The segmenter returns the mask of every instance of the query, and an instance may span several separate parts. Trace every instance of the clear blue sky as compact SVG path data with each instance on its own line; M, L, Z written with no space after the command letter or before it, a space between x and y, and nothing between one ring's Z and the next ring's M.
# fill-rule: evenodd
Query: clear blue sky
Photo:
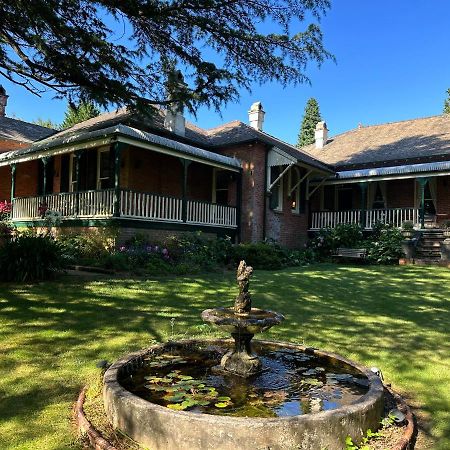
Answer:
M349 0L333 0L332 8L322 22L326 48L336 56L337 63L327 62L319 69L311 65L306 72L312 82L311 86L301 85L284 89L277 84L255 85L251 94L243 92L238 103L225 106L221 116L202 108L198 114L198 125L208 128L236 119L247 122L247 112L252 102L261 100L266 112L265 131L292 143L296 142L299 126L306 101L311 96L316 97L332 135L357 127L358 123L366 125L441 114L446 89L450 87L450 1L446 0L381 0L373 1ZM50 93L41 100L0 78L0 82L8 91L10 96L7 114L30 121L39 117L58 122L62 121L66 104L59 100L52 100Z

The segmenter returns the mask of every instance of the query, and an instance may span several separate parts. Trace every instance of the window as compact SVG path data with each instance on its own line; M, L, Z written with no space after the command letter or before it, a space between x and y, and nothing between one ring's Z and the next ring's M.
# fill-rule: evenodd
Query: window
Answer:
M385 208L385 204L381 187L379 183L376 184L376 189L372 205L372 209L383 209Z
M213 203L221 205L228 205L228 193L229 189L230 173L224 170L214 169L213 180Z
M77 190L77 186L76 165L76 157L74 153L72 153L71 155L70 153L69 172L69 192L76 192Z
M301 178L300 175L300 171L298 167L292 167L289 173L289 201L291 209L291 212L296 214L300 213L300 182Z
M105 148L101 149L98 149L97 158L97 189L101 190L102 189L106 189L110 187L110 153L109 148Z
M283 177L281 177L272 188L271 191L270 204L270 208L276 211L282 211L283 207L283 184L282 186ZM270 184L274 183L278 179L284 168L283 166L271 166L270 169Z

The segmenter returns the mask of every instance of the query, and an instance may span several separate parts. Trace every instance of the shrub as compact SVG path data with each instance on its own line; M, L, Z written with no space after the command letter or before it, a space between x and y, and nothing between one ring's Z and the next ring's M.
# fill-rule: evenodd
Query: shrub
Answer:
M403 235L400 230L388 225L379 226L375 229L373 235L366 245L368 253L367 255L370 262L378 264L393 264L398 263L399 258L403 257L404 255L402 248Z
M58 241L60 242L63 253L71 262L90 263L96 263L113 253L118 233L118 228L111 225L104 227L80 232L75 230L63 230L58 236Z
M338 224L334 229L324 229L320 230L315 238L310 241L309 247L314 250L315 254L320 258L324 258L330 256L336 252L339 247L355 248L363 246L363 242L364 238L361 226L357 224Z
M413 221L407 220L402 222L402 230L407 231L413 231L414 229L414 225Z
M246 243L244 244L240 244L234 247L233 252L233 257L232 261L235 265L239 263L240 260L245 260L247 264L256 269L261 269L270 270L279 269L288 265L288 256L287 251L280 247L279 245L271 243Z
M23 234L8 242L0 249L0 278L5 281L16 281L20 282L29 281L39 281L53 278L56 273L63 268L63 260L60 246L52 237L39 235Z

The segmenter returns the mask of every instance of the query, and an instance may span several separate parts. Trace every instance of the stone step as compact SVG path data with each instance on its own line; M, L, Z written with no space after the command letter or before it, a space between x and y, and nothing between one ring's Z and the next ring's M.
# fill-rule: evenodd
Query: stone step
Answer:
M422 240L418 246L418 247L423 248L440 248L440 242L438 241L425 241L424 243Z

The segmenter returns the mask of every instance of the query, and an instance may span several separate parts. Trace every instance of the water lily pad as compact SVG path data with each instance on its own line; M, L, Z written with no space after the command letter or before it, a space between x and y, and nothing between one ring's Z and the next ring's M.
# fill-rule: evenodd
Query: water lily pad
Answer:
M173 404L169 404L168 403L167 408L174 410L184 410L187 408L181 404L177 403Z
M230 405L229 404L228 402L217 402L219 403L215 403L215 407L220 408L225 408Z
M227 396L221 396L216 398L220 402L227 402L231 401L231 398Z

